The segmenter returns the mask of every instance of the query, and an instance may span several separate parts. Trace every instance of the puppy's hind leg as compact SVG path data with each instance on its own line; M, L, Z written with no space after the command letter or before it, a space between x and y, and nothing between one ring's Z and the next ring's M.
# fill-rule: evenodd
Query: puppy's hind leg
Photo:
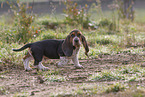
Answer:
M23 58L23 62L25 70L28 71L32 70L32 69L29 65L29 61L33 59L33 58L29 53Z
M42 63L43 55L43 50L40 48L38 48L34 47L36 48L31 48L33 59L34 57L34 66L39 70L49 70L49 68L44 66Z

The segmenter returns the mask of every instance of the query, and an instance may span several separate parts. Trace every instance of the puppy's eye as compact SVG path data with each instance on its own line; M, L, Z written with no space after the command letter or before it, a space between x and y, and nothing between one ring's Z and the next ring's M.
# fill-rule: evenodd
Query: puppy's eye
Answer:
M82 35L80 34L76 35L79 37Z
M75 37L75 35L73 34L70 36Z

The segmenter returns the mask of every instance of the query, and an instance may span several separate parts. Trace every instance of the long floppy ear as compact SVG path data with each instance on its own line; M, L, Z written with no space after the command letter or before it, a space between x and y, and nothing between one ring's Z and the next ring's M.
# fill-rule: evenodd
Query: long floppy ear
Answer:
M69 34L64 41L62 45L62 49L65 55L69 57L71 56L73 52L73 47L71 39L70 41L71 36Z
M85 49L85 55L88 56L89 49L86 39L83 35L81 35L82 41L82 43Z

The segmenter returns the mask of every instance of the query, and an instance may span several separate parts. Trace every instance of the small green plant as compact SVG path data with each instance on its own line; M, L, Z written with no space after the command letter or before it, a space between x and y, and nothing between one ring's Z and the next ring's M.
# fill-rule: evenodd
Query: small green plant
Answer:
M16 34L15 32L16 36L16 40L19 42L23 42L26 43L29 39L33 37L33 35L37 33L37 30L36 32L32 32L30 28L30 27L34 20L34 15L30 14L27 14L27 11L31 8L26 7L26 4L23 3L18 0L17 1L17 5L15 5L12 3L6 2L9 4L12 11L14 15L14 26L16 29Z
M65 21L69 24L74 25L78 25L79 24L83 26L84 28L88 28L88 25L90 21L89 18L89 14L87 13L88 7L87 3L85 6L85 7L78 8L78 4L77 3L73 3L73 1L69 0L67 0L64 4L66 5L66 9L64 10L65 16Z
M109 86L106 90L107 93L113 92L117 92L125 90L127 88L125 86L120 84L121 83L116 83L116 84Z

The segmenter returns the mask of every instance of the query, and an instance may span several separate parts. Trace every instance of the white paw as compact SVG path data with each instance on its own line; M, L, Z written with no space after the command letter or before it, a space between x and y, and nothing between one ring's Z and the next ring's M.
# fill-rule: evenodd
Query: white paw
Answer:
M49 70L49 68L41 65L36 65L38 66L34 66L39 70L44 70L45 71Z
M58 68L60 68L64 66L59 62L57 65Z
M75 68L79 69L84 68L83 66L79 64L80 65L75 65Z
M33 69L30 67L26 68L25 67L25 71L31 71Z

